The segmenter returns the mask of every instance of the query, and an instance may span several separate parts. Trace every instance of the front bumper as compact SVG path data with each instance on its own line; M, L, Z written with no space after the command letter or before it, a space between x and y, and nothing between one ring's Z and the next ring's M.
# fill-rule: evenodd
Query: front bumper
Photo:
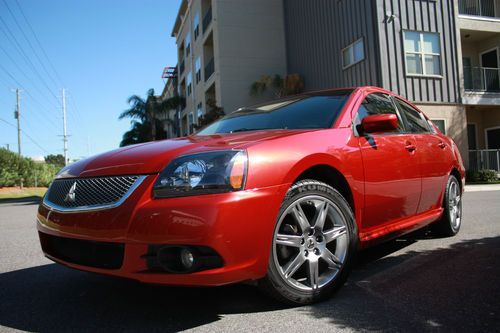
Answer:
M82 261L73 262L67 256L45 252L46 256L55 261L70 267L82 270L134 279L144 282L162 284L212 286L262 278L266 273L275 221L279 208L289 186L288 184L228 193L164 199L151 199L152 188L156 175L150 175L120 207L98 211L67 213L54 211L41 204L37 216L37 227L42 239L45 234L58 237L99 242L123 247L123 258L120 267L104 268L81 265ZM222 257L223 267L184 274L175 274L149 270L145 258L151 245L184 245L209 247ZM85 249L79 251L93 251L92 255L99 256L106 252L105 248L91 250Z

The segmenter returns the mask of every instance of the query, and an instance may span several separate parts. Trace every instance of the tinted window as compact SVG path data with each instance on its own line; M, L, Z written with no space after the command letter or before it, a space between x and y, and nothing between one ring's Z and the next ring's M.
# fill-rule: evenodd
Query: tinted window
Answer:
M392 101L389 96L384 94L375 93L367 96L362 103L359 108L356 116L354 120L354 126L358 133L362 132L360 125L363 118L370 115L383 114L395 114L398 118L398 133L403 131L402 123L394 105Z
M425 119L421 113L405 102L395 98L395 100L400 110L406 119L406 122L408 126L408 131L414 133L421 133L430 132L430 127Z
M334 92L328 95L310 96L302 96L284 100L275 101L272 103L260 105L253 108L244 108L228 115L198 133L200 135L210 135L216 133L225 133L245 131L265 129L313 129L330 128L336 120L349 96L352 91L343 90Z

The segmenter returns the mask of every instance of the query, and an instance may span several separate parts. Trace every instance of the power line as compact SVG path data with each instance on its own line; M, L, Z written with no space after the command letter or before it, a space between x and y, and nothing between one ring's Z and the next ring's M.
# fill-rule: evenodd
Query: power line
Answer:
M24 12L18 0L15 0L20 12L22 15L26 23L33 35L47 62L55 74L55 75L63 87L65 85L63 81L52 63L46 53L32 26L24 13Z
M36 102L41 106L44 106L30 94L29 91L27 91L23 85L19 83L15 77L0 64L0 69L2 69L16 84L26 92L27 96L30 96L31 99ZM49 113L50 113L48 110L46 111ZM53 126L55 126L54 124Z
M57 97L52 91L46 82L36 68L36 67L27 55L23 48L22 47L17 40L17 39L1 16L0 17L0 21L4 26L5 27L12 38L12 40L9 37L9 42L10 40L11 44L13 39L15 45L17 46L18 50L23 57L27 63L27 64L31 66L31 70L36 74L44 86L54 98L57 102L59 105L59 101Z
M24 61L25 63L29 65L28 59L27 61L26 55L21 52L23 51L19 49L19 48L14 42L11 38L1 26L0 27L0 31L2 31L2 32L12 45L14 45L15 48L17 52L21 57ZM47 101L51 106L56 108L57 106L52 100L48 98L48 96L44 93L36 86L35 87L39 92ZM1 16L0 18L1 20Z
M17 6L25 22L32 34L38 46L45 58L50 67L61 84L65 87L65 85L59 74L47 54L33 27L27 18L18 0L15 0ZM30 46L38 60L42 65L44 69L52 80L57 86L57 84L53 78L48 72L46 68L35 50L24 33L14 15L10 9L6 1L2 0L4 2L19 28L30 45ZM84 127L87 128L86 124L83 122L81 114L77 106L73 96L71 95L70 101L72 105L75 112L74 113L70 113L72 117L78 119L78 122L84 123Z
M50 73L47 70L44 63L40 60L40 58L38 54L34 48L31 42L28 38L26 34L19 23L16 17L10 8L10 7L6 1L7 0L2 0L14 20L14 21L18 28L21 32L24 38L33 52L38 61L41 65L43 69L46 73L48 77L52 80L55 85L57 86L57 84Z
M24 131L22 130L21 132L34 144L43 151L47 154L50 154L47 150L42 147L30 136ZM11 123L1 118L0 117L0 121L1 121L14 128L17 129L17 127Z
M23 74L26 78L38 92L42 95L44 95L44 94L40 89L31 79L23 70L19 65L5 49L0 44L0 50L2 50L15 66L21 74ZM52 106L54 106L53 103Z

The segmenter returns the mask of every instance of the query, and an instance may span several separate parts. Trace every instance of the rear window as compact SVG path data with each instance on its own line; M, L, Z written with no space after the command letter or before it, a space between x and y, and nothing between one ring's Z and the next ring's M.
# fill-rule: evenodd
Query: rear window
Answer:
M338 117L342 109L353 90L340 90L332 92L327 95L320 95L293 97L289 99L276 101L249 108L242 108L228 115L199 132L198 135L209 135L217 133L227 133L268 129L319 129L330 128Z

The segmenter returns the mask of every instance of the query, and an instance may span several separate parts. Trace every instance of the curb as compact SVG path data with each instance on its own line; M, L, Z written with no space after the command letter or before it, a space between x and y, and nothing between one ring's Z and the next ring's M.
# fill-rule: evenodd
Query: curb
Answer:
M465 192L473 192L492 191L500 191L500 184L493 184L489 185L466 185L465 188Z

